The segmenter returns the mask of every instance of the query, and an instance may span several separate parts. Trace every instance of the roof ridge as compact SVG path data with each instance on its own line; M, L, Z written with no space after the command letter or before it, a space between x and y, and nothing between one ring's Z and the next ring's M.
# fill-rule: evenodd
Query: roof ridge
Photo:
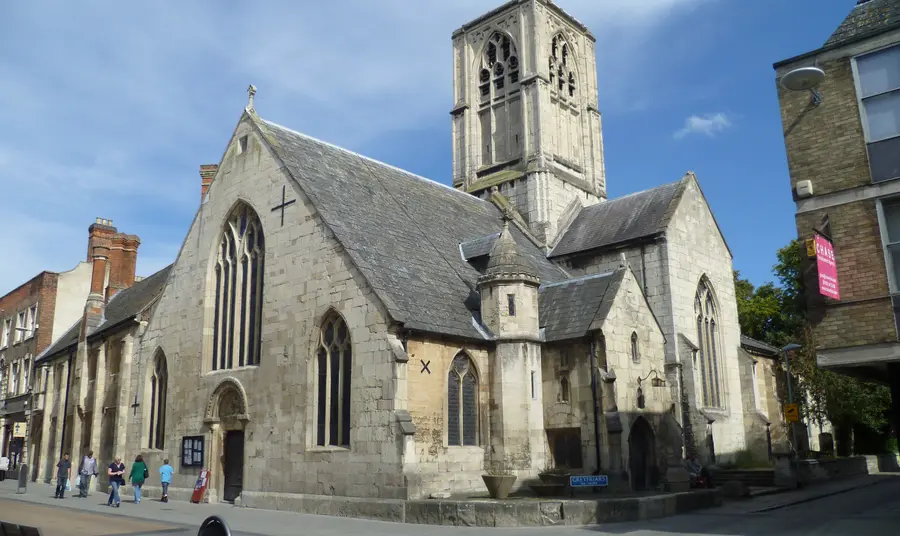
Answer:
M548 288L556 287L574 283L595 279L608 277L614 274L623 268L617 268L612 270L595 274L588 275L557 282L543 284L538 288L541 290Z
M676 181L668 182L652 187L648 188L619 197L611 199L583 207L584 210L592 207L601 206L604 204L626 199L655 190L680 183L685 178L682 178Z
M320 144L327 146L372 162L379 165L401 172L417 179L434 184L471 199L474 199L486 204L490 204L489 202L477 197L457 189L451 186L423 176L410 171L376 159L335 144L295 130L269 120L259 118L260 121L265 124L299 136Z

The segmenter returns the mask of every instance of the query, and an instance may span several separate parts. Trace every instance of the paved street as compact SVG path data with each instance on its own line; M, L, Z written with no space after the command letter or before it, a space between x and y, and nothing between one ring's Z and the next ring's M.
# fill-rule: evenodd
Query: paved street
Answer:
M249 509L238 509L225 505L194 505L182 502L163 504L153 500L144 500L139 506L124 501L120 509L111 509L105 506L105 497L96 495L86 500L69 498L61 501L52 498L53 487L31 484L26 495L16 495L14 484L8 480L0 484L0 519L39 525L46 536L137 535L194 535L201 521L211 514L221 515L229 522L236 536L266 535L279 536L295 535L324 536L354 534L370 536L437 536L462 533L473 536L514 534L525 536L541 534L584 535L685 536L694 535L725 536L894 535L900 522L900 476L867 476L808 489L728 503L722 507L697 513L652 521L588 527L548 527L529 529L506 529L460 528L397 524Z

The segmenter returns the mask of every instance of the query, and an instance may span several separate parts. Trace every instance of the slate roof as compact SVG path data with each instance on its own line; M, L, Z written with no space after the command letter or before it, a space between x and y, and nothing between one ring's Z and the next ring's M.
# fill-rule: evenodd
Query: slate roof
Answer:
M504 275L502 274L529 276L536 277L534 268L528 258L520 253L516 243L513 239L507 223L505 221L503 230L491 249L489 261L484 276L486 277Z
M825 43L824 47L834 47L849 43L896 27L900 27L900 0L869 0L858 4L854 8Z
M568 340L585 336L595 319L605 319L611 308L617 292L625 273L625 268L620 268L615 271L544 285L539 288L539 312L545 341L550 342Z
M35 359L35 365L38 365L72 348L77 347L81 329L81 318L75 324L40 354Z
M476 289L479 272L460 256L460 245L499 232L502 226L501 211L489 202L402 170L326 143L254 116L273 149L379 297L393 319L413 330L479 339L486 338L474 323L473 313L480 301ZM566 273L546 259L541 250L512 225L512 234L520 252L528 258L542 281L553 282L565 279Z
M552 258L614 245L664 232L674 210L676 202L684 188L686 178L679 181L612 200L582 208L562 237L548 256Z
M169 265L116 294L107 304L102 323L88 337L94 338L130 319L142 311L156 299L161 293L168 277L172 265Z
M496 240L500 235L500 231L477 239L462 243L460 246L461 253L464 259L469 260L482 256L488 256Z
M768 344L743 335L741 335L741 346L753 351L774 357L776 357L780 354L780 350Z
M94 332L90 333L89 338L94 338L132 318L151 304L161 293L163 289L172 265L169 265L152 275L117 293L108 303L101 323ZM82 320L80 319L70 329L36 358L36 364L49 360L58 355L77 345L79 341Z

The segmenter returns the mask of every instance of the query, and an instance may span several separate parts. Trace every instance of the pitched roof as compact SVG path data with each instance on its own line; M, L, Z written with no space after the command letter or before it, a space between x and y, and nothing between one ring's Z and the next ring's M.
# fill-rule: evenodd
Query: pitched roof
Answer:
M475 286L480 273L460 256L460 244L497 233L502 227L501 212L491 203L394 167L323 142L259 118L251 114L278 157L329 227L393 318L409 329L478 339L485 339L473 322L473 310L480 304ZM512 235L521 252L529 258L541 280L552 282L565 278L566 274L548 260L536 246L515 227L511 226Z
M88 337L94 338L132 318L141 312L155 300L161 293L168 277L172 265L169 265L116 294L107 304L101 324Z
M867 0L858 3L824 44L825 47L834 47L849 43L900 26L900 0Z
M52 358L77 346L79 341L82 320L80 319L52 344L48 347L35 358L35 365L38 365Z
M579 338L586 335L595 319L605 319L611 308L617 292L625 273L625 268L620 268L615 271L543 285L539 289L539 316L544 334L544 341L551 342Z
M741 335L741 346L747 349L755 351L762 354L776 357L780 354L780 350L764 342L753 339L744 335Z
M673 212L675 203L683 191L687 178L667 184L658 187L582 208L562 237L550 253L550 258L614 245L664 232Z

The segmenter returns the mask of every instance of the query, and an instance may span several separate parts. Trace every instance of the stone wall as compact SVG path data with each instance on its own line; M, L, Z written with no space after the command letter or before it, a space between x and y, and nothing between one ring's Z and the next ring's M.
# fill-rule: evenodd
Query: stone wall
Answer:
M408 386L408 409L416 428L413 447L415 456L405 459L404 472L411 483L410 497L425 497L435 492L458 493L462 492L483 491L484 487L481 477L484 473L486 456L485 447L489 427L488 410L490 402L490 359L487 350L469 345L463 346L453 341L430 338L408 340L409 363ZM453 359L462 352L469 356L477 369L479 414L478 428L480 440L478 446L449 446L446 427L448 392L448 377Z
M386 314L373 293L299 188L289 181L246 116L238 126L206 199L188 233L160 300L141 341L137 368L144 371L157 351L163 351L168 362L169 382L165 453L172 460L179 460L182 436L205 435L208 465L212 467L211 498L222 492L220 460L209 459L212 444L221 441L205 417L217 386L227 380L246 392L246 412L243 481L243 493L272 492L395 498L407 495L399 465L401 444L394 419L397 367L388 340ZM212 304L209 281L212 273L211 259L227 215L239 200L251 206L261 219L266 241L261 365L211 372ZM353 349L350 448L315 446L315 353L322 319L333 310L347 322ZM173 487L192 487L197 470L186 470L176 464ZM285 209L285 226L281 226L280 214L269 209L281 201L282 186L299 202ZM134 441L142 435L133 430L129 434L129 451L147 451ZM238 155L237 142L244 135L249 136L248 150ZM139 381L138 390L148 389L145 381Z

